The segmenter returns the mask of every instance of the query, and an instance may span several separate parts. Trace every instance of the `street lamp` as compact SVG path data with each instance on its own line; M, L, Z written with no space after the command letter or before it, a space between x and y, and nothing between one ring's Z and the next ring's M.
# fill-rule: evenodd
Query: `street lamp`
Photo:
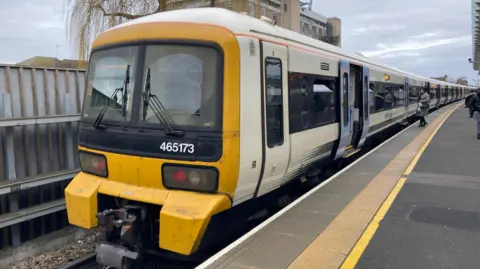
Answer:
M480 63L480 61L472 61L472 59L470 58L468 59L469 63Z

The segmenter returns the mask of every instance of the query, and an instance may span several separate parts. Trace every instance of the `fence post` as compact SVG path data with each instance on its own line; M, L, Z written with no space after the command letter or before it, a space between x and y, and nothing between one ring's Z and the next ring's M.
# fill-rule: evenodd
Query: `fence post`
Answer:
M72 125L74 124L71 122L67 122L65 127L65 145L67 161L67 165L68 169L74 169L75 164L74 163L74 147ZM72 110L71 98L69 93L65 93L65 98L64 102L65 108L65 115L71 115L75 113Z
M14 127L6 127L5 130L6 139L5 144L6 154L5 158L6 168L6 173L8 177L8 180L13 180L17 179L15 161L15 137ZM12 118L12 108L11 103L10 94L2 93L1 96L1 101L0 118ZM21 243L21 239L20 226L21 225L17 224L10 227L11 235L12 247L18 247ZM19 201L19 193L13 193L8 197L9 203L9 211L12 212L18 211L19 207L18 203Z

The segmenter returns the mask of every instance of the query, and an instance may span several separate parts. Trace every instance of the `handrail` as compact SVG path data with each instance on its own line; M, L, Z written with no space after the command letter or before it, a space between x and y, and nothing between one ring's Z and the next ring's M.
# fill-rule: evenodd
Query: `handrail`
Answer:
M0 184L0 195L3 195L27 189L57 182L65 180L71 179L81 170L77 169L72 169L68 170L64 170L56 172L45 174L41 174L33 177L29 177L20 179L1 181Z
M0 118L0 127L10 127L31 125L58 123L75 122L80 120L80 114L74 114L72 115L62 115L54 116L32 117L10 118Z

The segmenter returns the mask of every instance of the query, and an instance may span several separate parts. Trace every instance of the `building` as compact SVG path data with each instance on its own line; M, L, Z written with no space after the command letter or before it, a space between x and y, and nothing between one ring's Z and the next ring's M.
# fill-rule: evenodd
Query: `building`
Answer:
M472 50L473 48L471 62L473 65L474 70L480 71L480 14L480 0L473 0L471 1L472 7L471 15L472 19Z
M273 20L280 26L303 34L311 37L341 47L341 22L339 18L328 18L312 10L311 11L312 0L308 3L302 3L298 0L167 0L167 10L212 6L226 8L238 12L242 12L250 16L258 18L263 16ZM308 8L303 7L308 4Z

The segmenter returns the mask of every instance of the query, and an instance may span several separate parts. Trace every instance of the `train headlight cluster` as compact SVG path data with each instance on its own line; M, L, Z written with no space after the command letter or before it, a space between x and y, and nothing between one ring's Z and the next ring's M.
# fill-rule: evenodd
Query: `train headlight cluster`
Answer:
M82 171L103 177L108 177L108 174L107 161L104 155L98 154L83 151L79 151L79 156L80 164Z
M186 166L180 165L164 164L162 168L162 174L163 184L166 188L173 189L187 190L207 192L215 192L218 187L218 179L219 177L217 168L211 167L204 167Z

